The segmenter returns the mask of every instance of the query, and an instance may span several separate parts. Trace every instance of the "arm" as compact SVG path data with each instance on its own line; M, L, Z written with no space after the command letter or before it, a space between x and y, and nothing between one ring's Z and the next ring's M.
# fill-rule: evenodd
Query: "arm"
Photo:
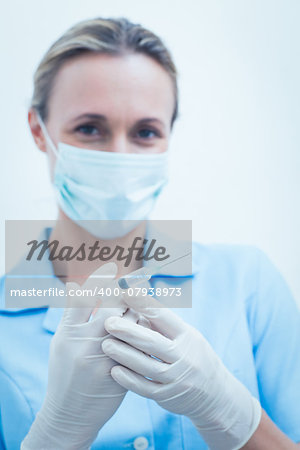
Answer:
M21 450L77 450L85 450L89 449L103 425L110 419L120 405L127 391L116 383L109 374L114 362L101 352L101 344L107 334L103 326L104 320L109 310L100 308L95 316L90 320L96 301L91 300L89 306L86 306L86 298L68 296L69 304L65 309L64 314L57 330L51 342L49 362L47 393L43 404L21 446ZM97 271L98 276L116 275L117 267L111 263L102 266ZM81 289L87 288L93 281L88 280ZM75 290L81 287L75 284L71 288ZM114 315L118 313L118 308L113 308Z
M257 295L251 299L248 305L248 313L249 327L253 344L253 353L255 362L260 399L262 407L265 413L261 423L251 441L251 449L259 448L257 444L274 439L268 448L299 448L299 444L294 443L300 441L300 391L299 387L300 371L300 356L299 352L300 336L300 316L299 311L287 284L277 268L263 252L258 251L258 272Z
M283 433L279 429L271 420L265 412L263 411L260 423L257 429L252 436L245 446L242 447L242 450L270 450L268 449L277 450L295 450L300 448L300 443L294 443Z
M229 372L203 335L185 322L172 311L164 307L153 297L132 297L124 297L129 307L141 314L149 321L151 328L146 328L117 317L110 317L105 322L105 328L116 339L108 339L102 343L102 350L121 365L112 367L111 376L123 387L145 397L153 399L162 407L175 414L181 414L190 418L197 430L212 450L237 450L247 443L260 423L262 409L258 400L253 397L246 387Z
M262 407L246 388L227 370L203 336L196 330L189 326L153 298L145 298L125 297L129 307L139 312L149 320L152 330L129 324L118 318L110 318L105 323L106 329L117 339L104 342L102 347L105 353L120 364L112 369L112 377L126 388L146 397L153 399L164 408L174 413L185 415L191 419L199 432L212 449L232 449L262 450L271 448L275 450L294 449L299 448L299 419L298 385L299 373L299 313L284 283L272 266L263 258L260 274L259 293L255 298L249 319L256 363L259 389ZM266 409L267 414L262 409Z

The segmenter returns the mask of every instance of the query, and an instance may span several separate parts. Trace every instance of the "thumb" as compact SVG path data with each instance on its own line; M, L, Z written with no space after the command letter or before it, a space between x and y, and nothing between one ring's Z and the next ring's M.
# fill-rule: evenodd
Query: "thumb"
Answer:
M68 323L75 324L83 323L88 321L93 310L90 298L87 302L87 298L83 295L83 291L81 286L74 282L67 282L66 285L66 297L67 297L65 309L63 317L63 321Z
M108 285L115 278L117 271L117 265L114 263L107 263L97 268L81 286L74 282L70 282L66 283L66 291L67 298L64 319L73 324L76 324L88 322L98 302L98 297L94 294L98 287Z
M152 329L159 332L172 340L179 335L184 329L186 325L184 321L176 314L165 306L152 296L132 296L125 293L123 297L124 302L132 309L141 314L144 318L148 320Z

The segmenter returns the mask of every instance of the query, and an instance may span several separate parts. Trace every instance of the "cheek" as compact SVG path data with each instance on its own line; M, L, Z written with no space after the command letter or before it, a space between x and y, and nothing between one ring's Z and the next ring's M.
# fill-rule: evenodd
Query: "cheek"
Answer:
M167 139L163 140L160 144L160 146L159 153L163 153L163 152L167 151L169 145L169 141L170 140Z
M161 139L158 145L159 145L159 153L161 153L167 151L169 146L169 140L170 136L169 135L169 131L168 134L164 139Z

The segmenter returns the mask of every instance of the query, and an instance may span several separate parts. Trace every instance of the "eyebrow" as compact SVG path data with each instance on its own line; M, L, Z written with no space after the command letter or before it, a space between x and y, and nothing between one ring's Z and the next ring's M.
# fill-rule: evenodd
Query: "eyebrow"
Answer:
M96 120L94 119L105 121L107 121L107 117L105 115L92 113L85 113L72 119L72 123L73 122L83 119L89 119Z
M107 117L105 115L92 113L85 113L73 119L72 122L76 122L79 120L85 119L94 120L100 120L106 122L108 121ZM155 122L160 123L163 127L164 125L163 121L157 118L153 117L148 117L138 120L139 125L140 124L150 122Z
M160 119L152 117L147 117L149 118L145 118L138 120L138 123L153 122L157 122L161 124L162 125L164 125L163 121L160 120Z

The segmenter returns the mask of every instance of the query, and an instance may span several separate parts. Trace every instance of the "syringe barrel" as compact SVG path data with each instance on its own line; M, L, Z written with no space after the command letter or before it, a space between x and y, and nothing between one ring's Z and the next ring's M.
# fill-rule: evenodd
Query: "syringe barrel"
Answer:
M121 289L127 289L132 288L138 285L147 281L151 278L151 273L149 273L149 269L142 267L142 268L135 271L118 279L118 284Z

